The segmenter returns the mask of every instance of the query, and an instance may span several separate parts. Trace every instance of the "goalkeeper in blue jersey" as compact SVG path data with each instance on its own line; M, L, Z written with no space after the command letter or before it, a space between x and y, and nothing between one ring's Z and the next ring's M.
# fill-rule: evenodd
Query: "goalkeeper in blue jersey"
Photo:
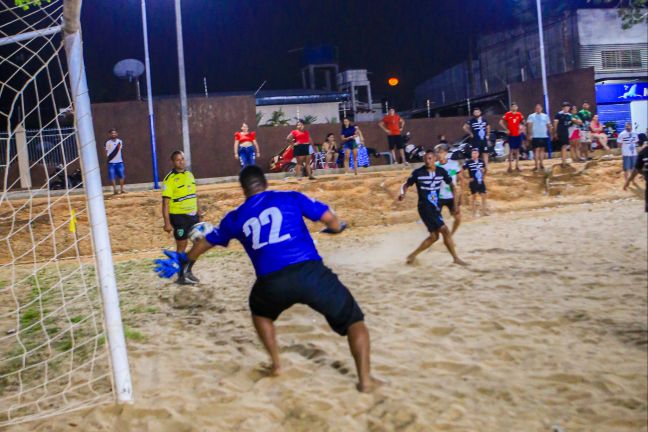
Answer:
M271 357L271 373L276 376L282 371L275 331L274 322L282 312L297 303L305 304L324 315L331 328L340 335L346 335L356 366L359 379L358 390L364 392L371 391L377 381L370 376L370 340L363 313L352 295L333 272L323 264L305 223L303 217L324 223L327 227L323 232L340 233L346 226L326 205L297 192L267 191L268 184L262 169L253 165L244 168L238 177L247 201L226 215L219 226L206 234L205 238L195 242L188 254L165 251L168 259L155 261L159 265L156 269L160 276L169 278L178 273L181 279L183 272L205 252L215 246L227 246L231 240L235 239L242 243L254 266L257 276L249 297L249 304L255 328L261 341Z

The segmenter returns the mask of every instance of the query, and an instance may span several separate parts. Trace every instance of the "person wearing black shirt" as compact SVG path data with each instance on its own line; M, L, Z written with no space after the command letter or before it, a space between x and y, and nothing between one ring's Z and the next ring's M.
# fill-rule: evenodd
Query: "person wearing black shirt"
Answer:
M488 137L490 136L491 128L485 118L483 118L480 108L474 108L473 113L473 117L468 120L463 126L464 131L469 134L471 141L471 148L475 148L479 149L480 154L486 165L488 164L489 157L488 150Z
M630 182L634 182L634 179L637 174L642 173L646 182L645 187L645 210L648 214L648 147L643 147L643 149L639 152L636 163L635 167L631 174L626 181L622 189L626 191L630 183Z
M646 129L646 133L639 133L638 136L639 141L638 144L638 148L640 148L647 144L648 142L648 129Z
M555 137L561 149L562 163L563 167L567 165L567 152L569 145L569 128L572 124L572 116L569 111L571 106L569 102L562 102L562 110L555 115L554 122Z
M478 193L481 197L482 207L482 212L484 215L488 215L486 200L486 186L484 181L484 177L486 172L486 166L483 161L479 159L479 153L477 149L473 149L471 153L471 159L467 160L463 166L463 170L466 174L465 175L470 179L469 186L471 194L471 207L473 216L476 216L476 200Z
M417 256L438 240L441 233L445 245L452 256L455 264L468 265L457 256L451 233L443 220L439 203L439 192L444 182L451 187L455 201L458 195L451 177L445 169L435 165L436 159L434 150L427 150L424 157L425 165L415 170L401 187L399 198L400 202L405 198L408 188L415 184L418 192L418 211L421 218L428 230L429 236L420 245L417 249L408 256L406 262L411 265Z

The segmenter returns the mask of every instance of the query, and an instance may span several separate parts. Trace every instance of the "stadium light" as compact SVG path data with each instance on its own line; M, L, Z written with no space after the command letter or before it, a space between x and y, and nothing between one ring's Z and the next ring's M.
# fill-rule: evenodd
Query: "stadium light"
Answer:
M397 86L399 83L399 79L395 77L392 77L388 79L388 84L393 87Z

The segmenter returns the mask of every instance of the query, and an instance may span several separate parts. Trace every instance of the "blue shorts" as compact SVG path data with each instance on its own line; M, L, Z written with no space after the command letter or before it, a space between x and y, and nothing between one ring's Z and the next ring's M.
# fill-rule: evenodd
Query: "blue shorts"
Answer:
M637 156L622 156L623 162L623 170L626 171L632 171L635 167L637 159Z
M346 151L347 150L351 150L351 151L358 148L358 144L357 143L354 138L354 140L345 141L343 145L343 149Z
M253 315L264 317L275 321L283 311L298 303L307 305L324 316L332 329L340 335L346 335L349 327L353 324L364 320L364 315L351 293L341 282L335 273L325 266L321 260L310 260L296 264L290 265L278 271L258 277L249 296L249 306Z
M518 150L521 146L522 140L522 136L518 135L519 136L509 136L509 142L508 140L510 150Z
M108 176L110 181L114 181L116 178L123 179L125 178L125 169L124 164L123 162L119 162L117 163L108 163Z
M248 146L244 147L239 145L238 152L239 158L241 165L243 168L250 165L255 165L256 159L256 152L254 146Z

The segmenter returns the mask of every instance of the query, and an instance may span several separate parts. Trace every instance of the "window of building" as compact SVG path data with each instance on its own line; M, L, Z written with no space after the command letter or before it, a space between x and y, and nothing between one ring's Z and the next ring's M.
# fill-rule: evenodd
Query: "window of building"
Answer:
M640 50L605 50L601 52L602 58L602 69L630 69L641 68L642 66Z

